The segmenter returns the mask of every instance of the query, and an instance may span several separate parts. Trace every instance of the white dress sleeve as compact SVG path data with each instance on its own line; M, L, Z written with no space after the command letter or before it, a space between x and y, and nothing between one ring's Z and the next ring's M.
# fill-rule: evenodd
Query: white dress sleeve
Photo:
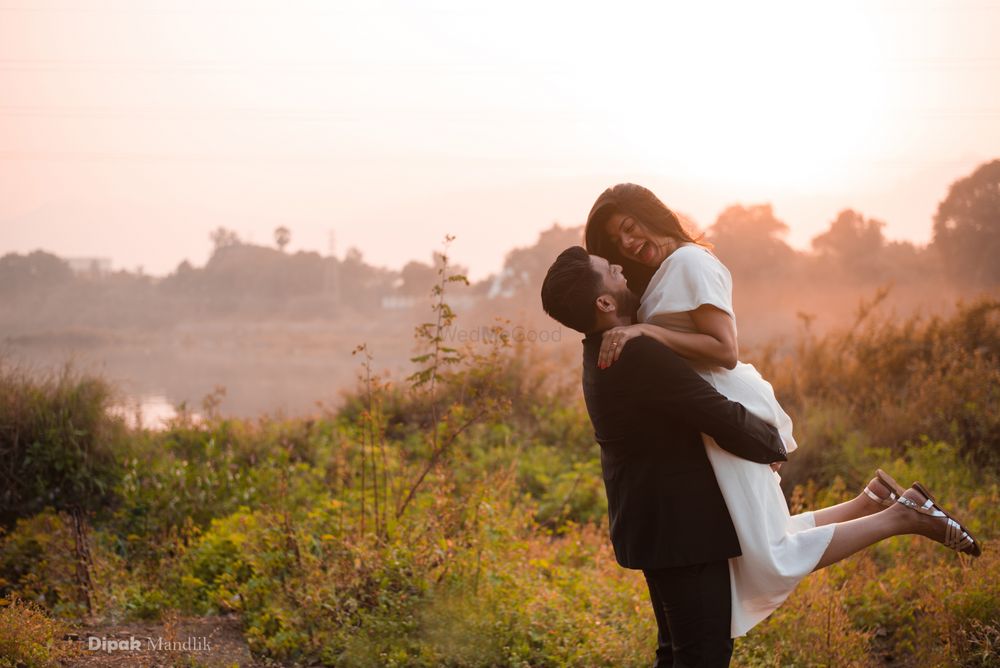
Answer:
M698 245L688 244L679 248L669 255L654 275L642 298L638 315L640 320L678 331L696 331L689 313L700 306L709 304L727 313L735 319L732 300L732 280L730 272L710 251ZM755 416L776 427L789 453L797 448L792 432L792 421L777 401L772 387L752 365L740 362L732 370L716 366L696 365L695 370L721 394L732 400L740 403Z
M703 305L711 305L725 312L735 319L732 301L732 280L730 272L708 249L691 243L675 250L661 265L652 278L641 300L639 319L648 322L653 316L692 311Z

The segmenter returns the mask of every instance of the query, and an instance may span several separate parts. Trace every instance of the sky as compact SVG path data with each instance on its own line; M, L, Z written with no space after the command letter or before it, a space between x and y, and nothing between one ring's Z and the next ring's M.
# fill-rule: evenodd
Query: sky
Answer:
M446 233L456 236L451 256L478 279L498 270L509 249L530 244L551 224L580 225L600 191L623 180L641 183L704 228L728 205L769 203L790 228L788 242L803 249L846 207L884 221L887 238L929 242L933 213L952 182L1000 155L1000 0L919 0L703 2L476 2L469 0L0 0L0 254L45 249L66 257L109 257L115 267L164 276L184 260L203 265L211 253L210 231L223 225L253 243L272 244L276 226L292 230L290 249L342 254L356 246L368 262L397 269L411 259L428 261Z

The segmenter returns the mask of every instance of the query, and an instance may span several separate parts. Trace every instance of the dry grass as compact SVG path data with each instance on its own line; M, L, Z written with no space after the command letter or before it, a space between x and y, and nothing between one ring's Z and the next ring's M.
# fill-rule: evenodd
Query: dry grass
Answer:
M45 668L57 665L62 661L72 658L76 654L71 644L63 640L66 630L64 624L51 618L41 607L33 603L24 601L15 595L0 606L0 668Z

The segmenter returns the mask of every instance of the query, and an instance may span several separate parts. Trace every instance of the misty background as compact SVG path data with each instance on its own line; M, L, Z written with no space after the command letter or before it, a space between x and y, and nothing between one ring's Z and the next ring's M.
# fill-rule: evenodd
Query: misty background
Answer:
M427 238L424 259L413 259L398 270L374 265L355 247L340 255L288 250L296 229L293 223L275 229L270 243L251 243L225 227L204 231L210 259L198 267L185 259L164 276L113 268L108 258L62 257L43 249L0 257L0 352L6 361L48 370L67 364L104 374L121 388L121 409L153 426L181 406L198 413L207 397L225 415L249 417L261 414L307 415L339 403L342 391L355 387L360 360L351 354L357 345L367 343L378 369L399 380L408 373L415 325L433 318L431 292L448 251L442 240ZM763 348L780 353L801 337L850 327L862 309L874 305L886 314L935 316L950 313L958 301L1000 292L1000 159L941 185L939 211L927 223L932 241L924 245L885 238L886 223L849 208L831 212L827 228L811 240L810 250L796 250L785 241L793 221L780 220L769 203L730 205L707 226L688 220L732 271L742 358L749 361ZM460 316L449 334L451 345L476 345L499 323L515 344L554 361L570 375L579 374L579 335L545 317L538 293L546 269L560 250L582 242L582 225L557 223L540 233L534 244L507 250L501 270L475 281L449 283L445 299ZM449 257L448 273L472 273Z
M141 405L148 422L170 414L180 404L197 411L205 396L230 415L304 414L335 403L356 378L356 345L367 342L378 367L405 376L414 326L432 316L429 294L445 234L456 235L449 254L472 284L449 283L448 300L460 315L454 341L473 339L501 317L517 343L577 374L578 337L549 321L539 309L538 282L556 252L581 240L579 227L597 194L618 181L640 182L701 230L733 272L742 355L751 362L757 348L786 349L799 337L851 324L862 301L899 315L944 313L973 293L996 290L996 158L1000 155L999 4L977 0L880 0L804 3L787 0L605 3L364 0L13 0L0 6L0 352L6 361L52 370L68 362L106 375L121 388L123 405Z

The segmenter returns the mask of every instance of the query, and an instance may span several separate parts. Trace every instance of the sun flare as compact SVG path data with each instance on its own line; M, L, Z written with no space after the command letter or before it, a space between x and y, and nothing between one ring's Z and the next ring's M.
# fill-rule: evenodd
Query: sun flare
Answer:
M683 173L689 179L732 185L786 189L815 188L819 183L843 187L851 178L852 162L873 154L889 96L884 67L880 67L878 44L862 12L830 11L810 6L775 3L731 9L727 18L712 14L710 9L689 10L684 23L704 24L704 30L669 37L665 50L650 46L642 54L649 61L639 68L616 67L616 90L630 92L616 95L604 111L620 120L609 124L649 171ZM678 17L664 16L661 25L669 26ZM710 43L689 35L712 34ZM628 107L627 122L621 122L623 107Z

